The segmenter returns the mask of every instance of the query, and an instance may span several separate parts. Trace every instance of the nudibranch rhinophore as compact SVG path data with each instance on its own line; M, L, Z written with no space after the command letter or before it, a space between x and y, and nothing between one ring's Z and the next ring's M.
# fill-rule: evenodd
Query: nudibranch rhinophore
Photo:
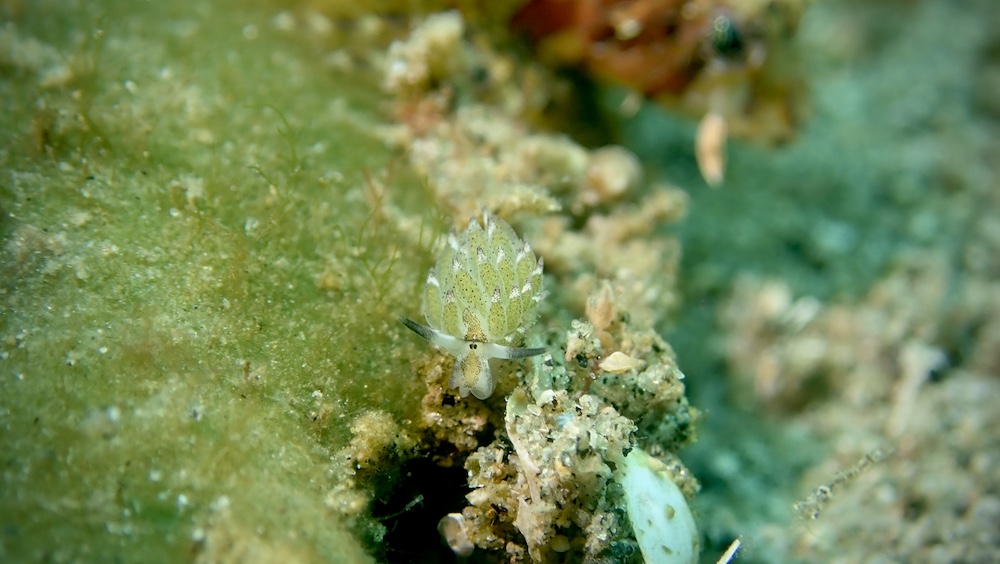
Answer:
M546 349L513 346L534 320L536 307L545 294L542 288L542 260L537 258L528 244L520 239L509 224L484 210L482 227L475 218L471 219L466 230L460 233L450 233L435 266L428 273L423 299L423 310L428 326L424 326L404 317L399 317L401 322L422 337L455 357L456 362L449 385L458 389L461 396L466 397L471 393L479 399L487 399L496 387L489 366L489 359L518 359L542 354Z

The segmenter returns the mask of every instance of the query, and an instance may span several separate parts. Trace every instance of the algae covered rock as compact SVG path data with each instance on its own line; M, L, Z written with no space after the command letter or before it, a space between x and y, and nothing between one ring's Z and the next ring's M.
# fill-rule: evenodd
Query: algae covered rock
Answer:
M111 561L116 560L371 561L370 550L328 504L328 494L341 477L330 457L354 439L365 461L377 456L376 445L403 449L405 440L351 431L351 422L374 409L388 434L420 401L404 377L412 351L389 343L403 334L391 313L413 290L391 271L424 268L417 253L403 253L411 239L396 236L396 226L372 215L367 199L385 179L392 154L375 136L377 77L330 70L309 43L282 30L272 11L233 2L132 5L109 1L26 3L4 16L0 83L6 110L1 113L0 231L0 448L6 459L0 482L0 561ZM387 374L401 382L390 388L379 384ZM358 491L367 518L367 484Z

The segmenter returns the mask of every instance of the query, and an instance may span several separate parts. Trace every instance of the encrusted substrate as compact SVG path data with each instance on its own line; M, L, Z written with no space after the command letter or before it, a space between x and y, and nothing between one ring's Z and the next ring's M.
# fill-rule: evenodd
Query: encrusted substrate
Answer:
M465 461L473 491L468 494L470 505L463 510L471 540L482 548L504 550L517 560L528 554L535 561L546 561L562 558L593 560L606 550L612 541L625 541L631 535L620 504L610 487L612 468L608 463L632 445L633 423L593 396L584 395L573 398L565 391L547 393L539 403L532 400L520 388L509 398L506 419L507 438L480 449Z
M462 399L443 387L450 362L426 361L417 365L420 372L427 375L428 392L424 399L425 444L442 464L449 465L463 459L469 474L468 506L461 510L462 519L448 518L448 530L482 549L505 552L512 560L550 561L565 558L593 561L618 561L637 554L620 491L611 479L616 460L638 444L661 458L673 480L689 498L698 492L698 483L673 453L691 440L698 412L687 405L682 376L669 346L652 331L635 329L622 315L609 284L592 297L589 321L575 320L565 336L552 344L564 353L529 364L520 375L507 373L508 380L497 389L500 394L510 394L505 403L495 396L487 403ZM491 444L480 446L484 430L492 430L498 437Z
M549 76L532 90L523 86L545 74L530 75L473 38L457 13L436 14L415 25L409 37L394 44L385 63L385 86L394 96L399 125L381 130L386 139L405 148L408 161L426 180L431 197L457 227L484 207L513 222L546 263L546 296L539 308L544 335L529 331L525 346L548 348L549 353L533 360L497 363L498 389L486 402L459 398L444 387L451 364L437 352L413 364L428 386L422 406L423 449L442 465L463 463L469 474L467 506L454 506L439 526L449 545L460 555L475 547L489 558L516 561L625 561L639 557L621 493L612 478L616 460L639 444L660 457L685 495L693 496L699 485L673 453L692 439L697 414L685 400L683 378L671 349L653 328L666 320L678 300L674 289L679 247L674 239L654 233L659 225L679 220L686 210L684 193L665 185L648 186L636 156L619 146L588 150L566 137L535 130L523 118L557 81ZM484 71L479 85L467 81L470 68Z
M446 355L437 354L416 362L414 369L426 379L426 393L421 400L421 418L415 424L423 434L422 442L429 450L434 461L443 466L451 466L461 463L469 453L478 447L484 433L500 424L502 415L496 413L481 401L470 398L459 398L456 390L449 387L448 382L455 360ZM513 385L507 372L499 371L498 377L504 378L499 387L500 395L506 395Z

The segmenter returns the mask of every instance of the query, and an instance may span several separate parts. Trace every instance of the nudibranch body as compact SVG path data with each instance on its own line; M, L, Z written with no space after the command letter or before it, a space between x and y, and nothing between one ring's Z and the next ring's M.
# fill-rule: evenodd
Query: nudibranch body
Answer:
M428 327L403 317L399 318L407 327L457 359L450 383L465 398L470 392L477 398L486 400L492 393L496 385L489 366L489 359L518 359L545 353L544 348L524 348L513 346L534 320L536 304L546 295L542 288L542 260L536 257L528 244L522 241L508 224L484 211L482 227L474 217L463 232L450 234L435 265L428 274L423 299L423 309Z

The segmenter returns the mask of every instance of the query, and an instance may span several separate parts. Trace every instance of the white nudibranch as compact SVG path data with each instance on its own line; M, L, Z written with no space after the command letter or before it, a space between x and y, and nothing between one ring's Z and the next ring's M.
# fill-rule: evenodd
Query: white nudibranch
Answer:
M489 359L518 359L543 354L545 348L524 348L513 346L534 320L536 304L546 295L542 288L542 260L536 258L529 245L521 240L507 223L484 210L482 227L473 217L465 231L449 235L435 265L428 274L423 299L423 310L428 326L424 326L404 317L399 317L401 322L426 340L455 357L456 361L449 385L458 389L461 396L466 397L470 392L479 399L487 399L496 388L489 364Z

